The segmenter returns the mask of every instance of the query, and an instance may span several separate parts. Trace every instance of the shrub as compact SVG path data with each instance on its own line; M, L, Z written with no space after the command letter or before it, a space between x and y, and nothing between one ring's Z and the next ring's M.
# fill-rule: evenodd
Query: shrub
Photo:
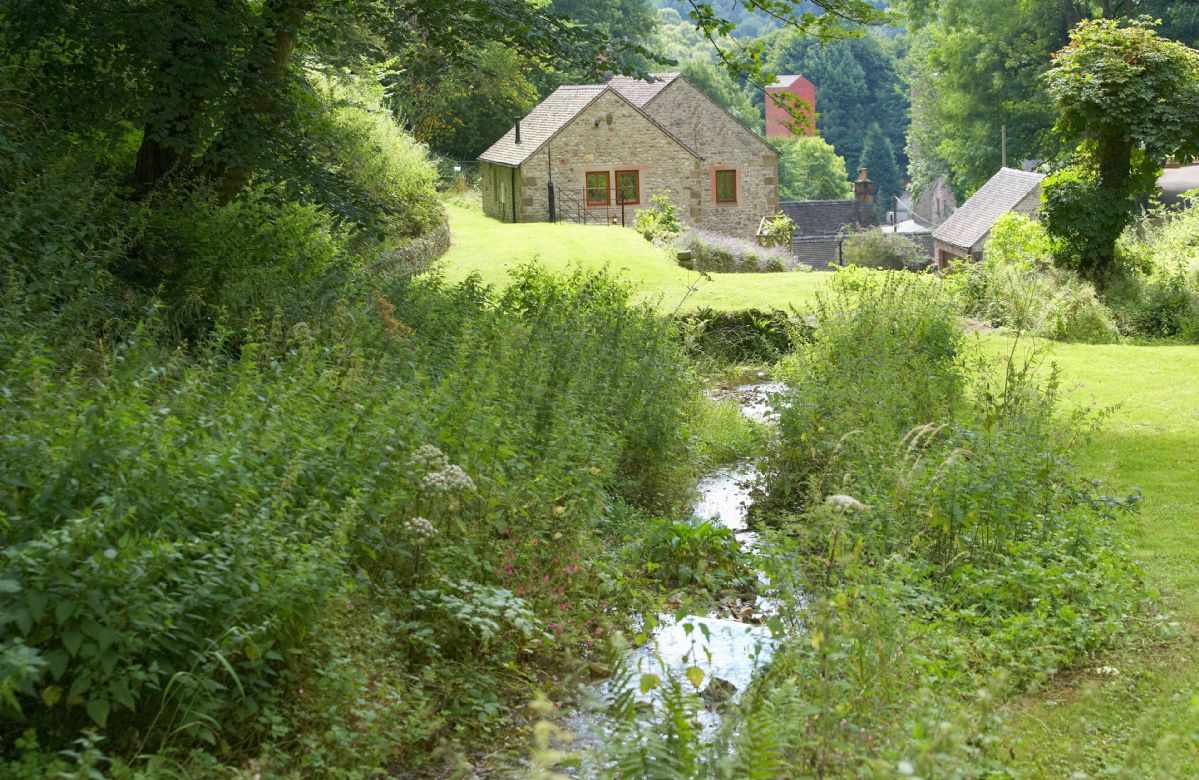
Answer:
M784 213L780 212L765 219L759 231L758 237L760 245L764 247L774 247L788 249L792 247L796 224Z
M961 378L958 357L963 340L949 295L920 278L891 273L854 292L837 292L818 301L816 317L820 324L810 342L782 361L777 374L789 387L780 415L781 446L772 449L763 465L768 498L773 506L798 506L836 491L825 464L851 452L864 452L894 441L912 426L927 422L951 408L961 397ZM834 436L811 437L815 429L840 432Z
M429 153L396 123L390 110L385 106L382 87L354 78L331 79L309 72L316 100L309 125L298 130L305 135L305 145L278 163L277 181L302 188L305 199L316 203L335 216L337 223L352 226L356 237L385 250L434 228L444 218L436 192L437 172Z
M685 233L678 243L679 250L690 253L692 267L696 270L717 273L774 272L790 271L796 268L797 262L790 252L782 249L762 247L753 242L709 231L694 229Z
M929 259L916 243L902 234L886 233L877 229L868 229L851 233L844 241L842 250L845 263L861 267L879 269L919 271L925 269L929 264Z
M648 240L654 242L669 241L675 238L682 231L682 227L678 220L675 208L667 193L651 196L651 206L638 211L635 218L635 230Z
M1150 338L1178 338L1191 342L1199 342L1199 253L1199 206L1190 205L1180 212L1166 215L1156 222L1147 220L1125 234L1119 247L1125 265L1136 269L1109 284L1108 296L1121 328L1126 334Z
M1092 426L1085 413L1061 413L1056 378L1036 376L1037 356L965 363L940 333L953 326L946 302L930 307L926 289L889 282L822 304L822 326L813 343L788 362L783 377L790 387L778 437L767 460L769 497L801 496L796 515L770 518L781 528L760 562L783 601L780 618L787 635L727 727L737 755L752 748L767 755L777 776L891 774L900 761L924 776L984 776L1007 765L998 740L999 706L1008 695L1036 687L1065 669L1091 663L1095 653L1160 627L1153 598L1116 527L1117 514L1135 508L1137 496L1111 497L1071 466L1070 455ZM917 406L923 375L945 388Z
M135 244L129 257L113 264L119 277L142 289L159 287L167 309L167 321L183 339L200 339L221 321L226 328L240 332L258 312L280 316L287 325L309 319L328 308L340 297L365 261L350 251L348 232L335 228L331 217L318 207L289 201L279 187L252 187L239 199L223 205L213 192L203 189L163 193L134 213L133 233Z
M643 545L643 558L650 576L663 581L671 588L700 587L713 594L725 591L740 593L756 591L756 577L749 565L747 554L743 551L732 530L705 519L691 518L687 520L663 520L652 524Z
M996 325L1055 340L1091 343L1113 343L1119 336L1113 318L1091 284L1083 281L1072 271L1055 269L1050 264L1051 241L1039 223L1022 215L1006 214L998 220L987 245L986 255L981 262L963 261L954 265L946 283L957 297L965 315Z
M821 302L821 326L812 343L784 363L781 377L788 383L777 440L769 447L765 500L795 510L763 516L778 532L764 532L758 559L779 612L767 620L775 640L772 654L739 700L725 709L722 730L711 744L679 728L666 740L655 739L679 713L693 712L698 703L678 679L669 679L639 723L654 723L653 733L642 737L618 700L614 718L622 736L609 757L616 776L673 776L670 767L688 766L689 777L895 776L988 776L1005 772L1011 760L1000 731L1003 704L1011 695L1036 688L1064 670L1090 665L1098 652L1163 632L1165 621L1116 527L1118 514L1134 509L1139 496L1110 497L1099 482L1085 479L1070 462L1073 447L1090 432L1093 421L1085 411L1062 413L1055 375L1037 376L1038 355L1021 358L1014 350L997 360L964 360L951 303L939 289L893 273Z

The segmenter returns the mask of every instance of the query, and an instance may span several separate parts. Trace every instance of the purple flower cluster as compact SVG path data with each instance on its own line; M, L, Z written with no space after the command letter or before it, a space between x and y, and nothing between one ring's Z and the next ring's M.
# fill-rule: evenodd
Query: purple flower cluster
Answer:
M761 247L755 242L701 229L692 229L679 239L678 248L690 253L693 266L696 270L719 273L742 273L781 272L794 270L798 263L791 253L783 249Z

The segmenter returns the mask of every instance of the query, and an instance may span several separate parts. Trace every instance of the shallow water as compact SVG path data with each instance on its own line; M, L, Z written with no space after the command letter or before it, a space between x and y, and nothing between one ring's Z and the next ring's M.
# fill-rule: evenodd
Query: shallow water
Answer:
M769 659L775 642L765 625L726 619L713 614L678 618L663 613L646 644L632 650L625 661L633 671L634 686L642 674L653 674L663 679L669 673L681 680L688 666L696 666L704 671L704 688L715 676L736 686L735 698L748 687L756 670ZM742 546L751 551L757 550L757 535L749 530L747 520L751 486L759 474L752 462L716 470L700 481L697 487L699 497L693 507L693 515L733 530ZM615 693L613 680L604 680L585 689L578 708L565 725L575 738L568 749L577 751L602 745L607 734L602 709ZM781 382L737 386L736 391L744 414L755 421L766 422L773 418L768 395L782 391ZM720 714L715 708L701 711L699 718L705 735L711 735L720 724ZM767 599L759 599L754 612L760 615L770 611ZM634 690L638 699L649 700L653 695Z
M768 382L764 383L739 385L734 388L740 400L743 414L750 419L760 423L770 422L777 418L777 413L772 409L771 397L784 391L786 386L780 382Z

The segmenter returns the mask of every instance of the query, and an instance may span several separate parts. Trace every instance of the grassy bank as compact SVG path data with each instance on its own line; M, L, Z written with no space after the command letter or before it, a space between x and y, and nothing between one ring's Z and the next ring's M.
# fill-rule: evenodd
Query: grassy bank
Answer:
M1017 759L1033 776L1060 777L1079 770L1091 776L1178 777L1199 775L1199 584L1199 563L1194 552L1199 526L1199 346L1072 345L1055 344L1050 352L1076 402L1118 407L1084 454L1084 470L1118 488L1137 486L1146 493L1142 511L1123 524L1150 581L1160 588L1179 627L1179 637L1166 646L1110 658L1102 672L1068 678L1022 703L1013 716L1010 733L1024 744L1015 746Z
M451 281L460 280L477 271L486 283L506 284L513 268L535 259L551 273L563 273L580 266L590 271L605 268L631 283L645 300L653 301L664 312L704 309L733 310L752 308L809 309L817 291L826 283L826 273L714 274L704 275L681 268L632 230L569 224L505 224L490 218L476 210L452 205L448 207L453 243L439 266Z

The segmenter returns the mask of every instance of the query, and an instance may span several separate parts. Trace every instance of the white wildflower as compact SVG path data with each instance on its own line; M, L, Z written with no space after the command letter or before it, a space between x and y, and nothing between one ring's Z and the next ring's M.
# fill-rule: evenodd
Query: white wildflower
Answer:
M413 467L419 470L428 472L442 469L449 465L449 461L445 454L435 445L427 444L416 449L411 458L411 463Z
M414 517L405 521L403 525L404 529L420 539L425 540L431 537L436 531L431 522L422 517Z
M470 491L476 488L471 478L460 466L451 464L437 471L427 474L423 480L424 487L434 492Z
M869 512L869 507L858 500L850 496L842 494L834 494L826 497L825 504L830 506L843 512L858 514Z

